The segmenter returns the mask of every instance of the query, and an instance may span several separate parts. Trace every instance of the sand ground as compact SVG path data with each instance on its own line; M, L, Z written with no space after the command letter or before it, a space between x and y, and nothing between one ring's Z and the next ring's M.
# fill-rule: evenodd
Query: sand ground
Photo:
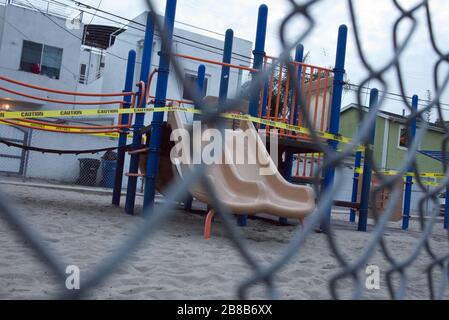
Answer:
M235 299L237 287L252 271L245 263L233 246L219 220L213 224L213 238L206 242L202 236L204 216L186 213L180 210L152 236L148 239L100 286L91 291L87 298L98 299ZM43 235L45 242L56 250L67 264L80 266L82 277L96 266L103 257L114 252L118 244L122 243L133 233L135 226L142 222L142 217L123 215L123 208L112 207L110 195L12 185L2 185L2 191L8 194L19 210L32 226ZM51 299L59 292L60 286L54 275L37 257L27 242L17 236L0 215L0 299ZM329 247L324 234L312 234L297 256L276 276L276 285L284 299L330 299L328 280L340 267ZM248 227L242 230L253 255L262 263L267 264L273 261L293 236L296 227L281 227L259 220L251 220ZM355 232L355 225L345 222L347 215L337 215L334 222L338 244L349 259L354 260L361 254L372 234ZM429 299L426 269L432 259L423 251L420 256L407 271L407 299ZM384 236L395 258L405 258L410 254L420 235L416 222L412 222L412 230L407 232L400 230L399 224L392 224ZM389 299L384 273L390 266L379 250L369 261L381 268L381 290L366 291L364 299ZM435 251L442 255L449 251L449 243L447 234L440 223L434 229L432 244ZM256 299L267 298L264 288L260 286L251 291L250 297ZM351 282L346 281L341 286L342 297L349 297L352 289Z

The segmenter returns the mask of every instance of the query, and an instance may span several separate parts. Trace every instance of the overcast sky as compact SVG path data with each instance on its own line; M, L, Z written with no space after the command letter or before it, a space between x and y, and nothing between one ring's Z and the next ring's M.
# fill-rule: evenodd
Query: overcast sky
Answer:
M233 28L236 36L253 41L255 36L258 6L264 3L269 6L269 18L267 46L267 52L272 55L280 53L279 33L279 25L291 8L288 0L178 0L178 6L176 16L177 20L222 33L228 28ZM347 24L350 31L348 45L347 68L348 80L357 85L366 75L356 51L353 29L346 0L322 0L314 8L312 12L318 25L304 41L305 49L311 53L309 63L325 66L334 66L338 25ZM393 51L392 32L393 25L400 13L393 5L391 0L356 0L355 3L360 31L365 52L374 67L380 67L390 58ZM432 53L425 23L425 10L419 12L419 29L413 38L412 44L405 53L402 65L408 95L418 94L423 99L427 98L426 90L433 90L433 66L438 58ZM449 51L449 6L447 0L431 0L431 9L438 41L442 50ZM145 0L129 0L125 1L111 0L84 0L84 2L96 7L101 1L101 9L132 18L147 9ZM288 28L288 37L293 40L300 35L306 24L305 19L293 19ZM387 100L382 108L400 113L403 107L394 101ZM400 92L393 72L388 75L389 91ZM165 0L153 0L160 14L164 12ZM344 104L355 102L354 94L346 93ZM399 2L410 7L419 2L418 0L404 0ZM401 26L402 36L410 26L408 22ZM445 94L442 102L449 102L449 95ZM371 87L377 85L371 82Z

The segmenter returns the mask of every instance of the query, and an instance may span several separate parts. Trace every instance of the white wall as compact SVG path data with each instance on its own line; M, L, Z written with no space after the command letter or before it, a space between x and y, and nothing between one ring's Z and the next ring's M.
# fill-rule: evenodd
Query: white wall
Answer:
M38 12L10 5L6 6L0 6L0 14L3 19L2 23L3 31L1 37L0 64L0 71L2 75L13 78L20 81L47 87L58 89L74 91L77 89L77 79L79 72L80 51L82 35L82 25L80 30L68 30L75 36L71 36L65 31L65 19L53 16L50 16L54 23L45 16ZM59 80L53 79L43 75L38 75L27 72L20 71L20 62L24 40L41 43L63 49L62 66ZM63 98L58 94L47 94L23 88L21 91L47 97L58 99ZM18 97L2 92L1 91L0 96L18 99ZM26 98L19 98L23 101L32 101ZM11 85L5 85L10 88L17 88ZM54 24L56 23L62 27L60 28Z

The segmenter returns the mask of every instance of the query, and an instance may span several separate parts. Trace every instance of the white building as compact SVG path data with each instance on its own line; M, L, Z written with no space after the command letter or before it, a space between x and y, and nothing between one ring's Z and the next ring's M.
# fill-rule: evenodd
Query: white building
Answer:
M135 75L136 83L140 76L140 66L143 44L146 12L139 16L129 26L116 32L106 31L107 39L112 46L108 48L95 48L86 39L85 26L77 21L71 26L71 19L75 18L82 19L82 12L75 13L45 0L32 0L28 1L8 0L0 6L0 75L26 83L64 91L83 92L121 92L124 87L125 75L128 52L132 49L136 50L138 56ZM75 183L79 173L79 158L95 158L100 159L101 155L61 156L22 151L0 144L0 173L26 178L43 179L67 183ZM0 138L22 144L43 148L69 150L80 150L102 148L116 146L117 140L100 137L54 133L13 127L0 124ZM176 28L173 49L178 53L213 60L221 61L222 56L223 41ZM0 89L0 110L47 110L56 109L97 108L97 106L83 106L46 102L19 96ZM76 97L42 91L18 86L1 80L0 87L47 99L75 101L100 101L95 98ZM251 42L236 38L234 42L234 64L249 66L252 47ZM206 64L207 72L207 95L218 96L221 66ZM47 119L58 123L75 124L117 124L117 118L101 118ZM182 82L177 80L172 71L170 75L167 96L175 99L186 98ZM230 81L230 95L235 94L247 75L232 69ZM159 61L160 39L155 35L153 48L152 69L157 68ZM199 62L189 61L182 61L185 74L195 76ZM145 123L150 124L152 115L147 115ZM156 79L150 93L154 95Z

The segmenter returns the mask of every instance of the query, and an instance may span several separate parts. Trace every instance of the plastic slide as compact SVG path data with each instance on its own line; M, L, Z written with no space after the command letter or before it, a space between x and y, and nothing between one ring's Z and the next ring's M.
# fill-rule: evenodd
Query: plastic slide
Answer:
M264 213L286 218L302 220L315 209L315 196L313 188L291 184L284 179L277 169L264 144L252 123L248 121L240 121L240 130L233 131L234 139L225 139L222 158L224 164L212 164L208 166L207 175L212 182L221 200L236 215L251 215ZM176 142L173 162L176 163L176 171L181 178L190 173L193 167L192 162L183 155L183 150L190 150L190 139L181 139ZM192 130L192 125L183 120L183 112L170 112L168 119L169 125L173 131L178 129L185 130ZM190 192L199 201L212 204L207 193L199 184L190 187ZM225 162L226 157L236 160L240 155L243 149L245 158L242 162L232 161ZM205 234L206 238L210 237L210 226ZM212 220L214 212L210 212L208 220ZM203 125L202 130L214 129ZM245 134L245 140L240 136ZM240 154L235 154L238 149Z

